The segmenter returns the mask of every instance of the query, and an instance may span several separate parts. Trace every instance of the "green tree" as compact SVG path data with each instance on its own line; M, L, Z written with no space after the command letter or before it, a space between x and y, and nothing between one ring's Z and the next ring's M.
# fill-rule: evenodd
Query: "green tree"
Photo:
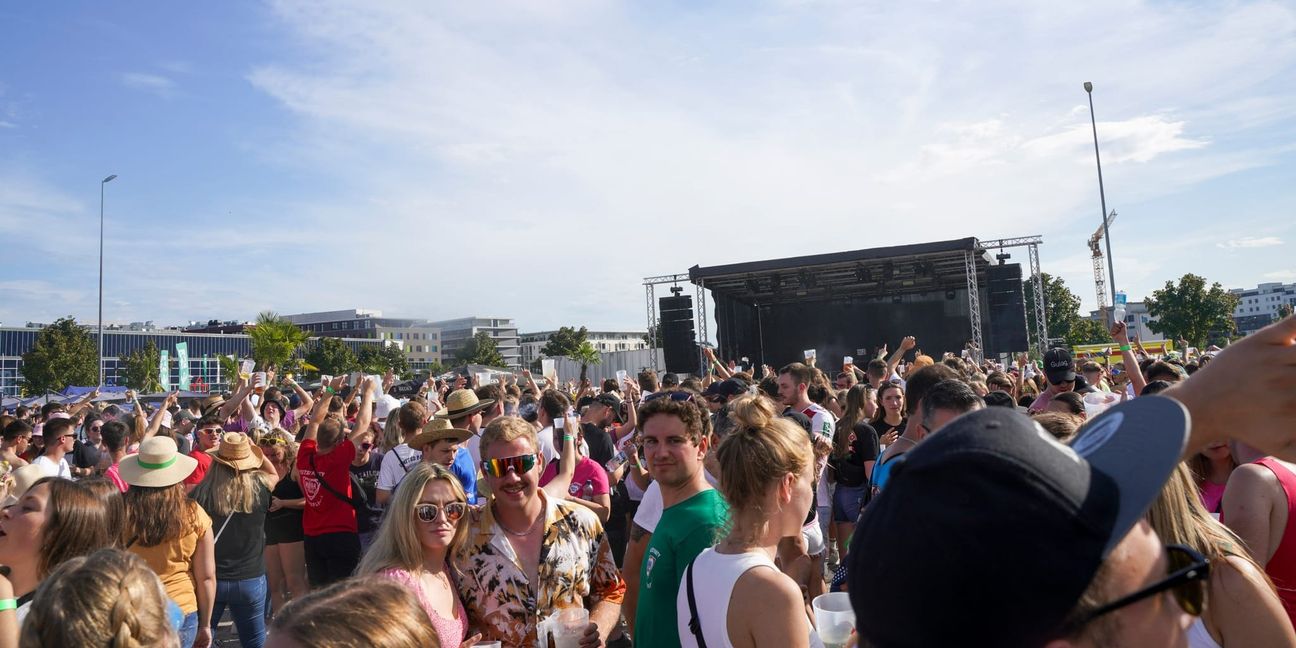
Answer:
M155 393L160 392L164 389L159 381L158 372L160 361L160 351L151 339L146 346L138 348L120 357L121 367L119 374L124 385L141 393Z
M49 391L59 391L69 386L86 386L97 385L99 380L98 351L94 338L71 317L59 319L38 334L31 349L22 356L23 364L20 388L25 395L37 395Z
M1066 343L1070 346L1107 343L1111 342L1110 330L1100 321L1088 319L1079 319L1069 332Z
M551 336L539 353L546 357L571 356L579 351L581 345L587 341L588 330L583 326L578 329L563 326Z
M648 331L642 338L647 345L652 348L664 348L664 339L661 333L660 327L652 327L650 326Z
M239 378L240 369L238 359L232 355L218 355L217 358L220 375L224 377L226 386L232 390Z
M1043 290L1048 339L1062 338L1069 342L1076 337L1072 330L1081 326L1080 305L1080 298L1068 289L1062 279L1046 273L1041 273ZM1028 332L1032 348L1037 344L1037 326L1034 308L1026 308ZM1023 286L1028 304L1033 298L1033 277L1024 282Z
M250 339L252 356L259 370L278 370L291 368L295 354L300 346L306 342L308 336L304 331L286 319L280 317L274 312L266 311L259 315L256 323L246 331Z
M314 366L318 374L341 375L358 369L359 363L356 354L343 342L337 338L327 337L322 337L309 344L310 347L305 356L305 361Z
M499 352L497 344L485 331L479 331L465 343L464 347L459 351L456 357L458 362L466 364L478 364L493 367L504 367L507 363Z
M396 375L409 375L410 371L407 359L403 350L395 344L383 344L379 345L367 345L362 347L357 359L361 370L367 373L380 374L390 369Z
M589 365L594 365L601 364L601 354L590 342L584 341L574 353L568 355L569 359L581 363L580 380L583 381L587 378L587 369Z
M1239 298L1228 292L1217 281L1208 287L1205 278L1189 273L1180 278L1178 283L1167 281L1162 289L1156 290L1147 301L1148 312L1151 319L1147 326L1154 332L1163 334L1172 339L1184 339L1190 345L1202 348L1212 339L1225 339L1236 330L1232 316Z

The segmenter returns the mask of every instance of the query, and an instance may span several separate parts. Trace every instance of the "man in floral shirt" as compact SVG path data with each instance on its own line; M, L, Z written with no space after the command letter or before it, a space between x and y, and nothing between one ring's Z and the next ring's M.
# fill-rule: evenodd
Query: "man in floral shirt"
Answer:
M488 503L473 513L465 547L456 560L463 575L458 584L472 632L481 632L484 641L499 641L507 648L538 646L537 625L562 608L587 608L591 620L581 639L582 648L602 646L618 621L625 589L599 520L589 509L547 496L538 486L543 462L538 456L538 442L534 428L518 417L498 417L486 429L481 438L482 470L491 496Z

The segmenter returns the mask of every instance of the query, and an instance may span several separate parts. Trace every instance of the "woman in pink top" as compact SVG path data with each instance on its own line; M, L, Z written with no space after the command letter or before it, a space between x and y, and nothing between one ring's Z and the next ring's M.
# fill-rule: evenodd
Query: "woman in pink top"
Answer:
M422 462L407 474L396 490L372 545L357 569L357 575L376 574L396 581L415 593L437 632L441 645L447 647L472 646L481 635L467 639L467 617L457 594L456 579L448 559L464 542L469 526L461 522L468 511L465 493L458 479L443 466Z
M1219 442L1207 446L1188 460L1203 506L1219 520L1223 495L1230 474L1238 466L1227 443Z

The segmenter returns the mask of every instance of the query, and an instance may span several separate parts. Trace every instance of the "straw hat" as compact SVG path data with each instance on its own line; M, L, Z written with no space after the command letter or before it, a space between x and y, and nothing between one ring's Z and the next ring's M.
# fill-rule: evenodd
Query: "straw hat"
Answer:
M179 483L192 474L198 463L196 459L179 453L175 441L168 437L154 436L141 443L138 453L126 456L119 462L119 474L126 483L132 486L155 487L166 487Z
M469 389L460 389L450 393L447 398L445 408L447 418L454 419L470 415L483 410L491 406L495 403L494 399L479 400L475 392Z
M251 443L251 439L247 435L236 432L230 432L223 435L218 448L206 451L213 461L223 464L237 471L252 470L262 467L263 453L260 448Z
M408 442L409 447L416 450L420 450L425 446L440 440L447 439L451 440L455 443L461 443L473 435L471 431L454 428L448 419L438 417L434 417L424 425L421 432Z
M0 506L4 508L17 504L35 482L47 476L45 470L41 467L31 463L13 470L12 474L13 484L9 494Z

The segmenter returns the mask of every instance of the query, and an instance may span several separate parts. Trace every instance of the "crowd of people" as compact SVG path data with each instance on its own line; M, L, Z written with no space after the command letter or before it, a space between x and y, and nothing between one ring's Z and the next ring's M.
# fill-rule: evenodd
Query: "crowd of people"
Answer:
M1114 325L1111 356L1077 361L1065 348L998 361L967 353L928 356L910 336L860 366L823 367L814 355L777 367L744 368L705 349L707 371L688 377L645 370L622 381L564 383L524 372L481 385L471 376L431 377L407 400L390 395L395 378L336 377L310 389L289 378L235 384L230 393L149 407L130 393L125 406L99 404L95 392L76 402L18 409L1 417L4 511L0 521L0 645L211 646L221 618L230 617L241 646L614 646L824 646L812 606L824 594L847 592L855 618L850 644L862 646L1296 646L1296 413L1296 320L1289 318L1213 354L1153 356Z

